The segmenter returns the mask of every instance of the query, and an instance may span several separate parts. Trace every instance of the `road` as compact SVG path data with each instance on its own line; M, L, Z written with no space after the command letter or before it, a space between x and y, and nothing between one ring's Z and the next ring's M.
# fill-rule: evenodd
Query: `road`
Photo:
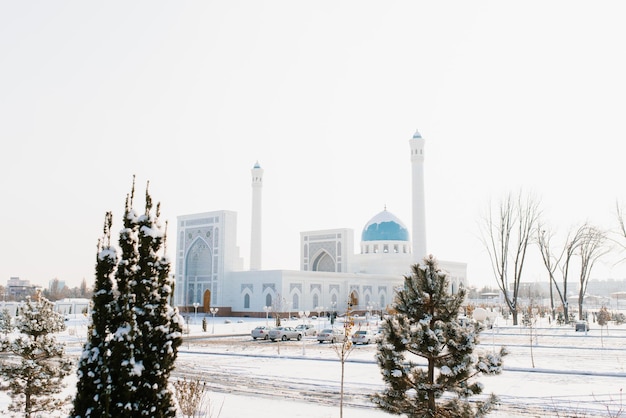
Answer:
M575 412L578 416L593 417L607 416L607 411L617 411L622 409L620 391L626 377L624 351L626 335L617 335L609 340L587 335L575 335L571 338L548 331L534 330L532 359L530 352L530 334L516 329L512 332L501 330L483 334L481 350L490 350L505 344L510 353L505 359L505 371L499 376L479 378L485 387L485 393L495 392L501 399L501 404L493 417L536 416L564 416ZM329 344L320 345L312 338L305 339L304 351L301 342L284 342L254 341L248 336L189 339L180 348L175 375L201 379L208 382L213 392L234 394L338 406L340 389L340 366L337 355ZM380 372L374 360L375 345L357 346L346 363L344 404L354 408L375 409L368 397L384 388Z

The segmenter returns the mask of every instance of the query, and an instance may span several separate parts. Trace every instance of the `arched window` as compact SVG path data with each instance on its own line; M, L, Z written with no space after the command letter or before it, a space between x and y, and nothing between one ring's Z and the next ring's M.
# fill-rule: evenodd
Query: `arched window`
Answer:
M313 305L314 307L318 307L319 305L319 298L317 294L314 294L313 297Z
M323 251L317 256L313 262L312 271L318 271L335 272L335 262L331 256L325 251Z
M244 309L249 309L250 307L250 296L247 292L244 296Z
M299 304L299 298L298 294L293 294L292 301L292 305L294 310L300 309Z
M266 301L265 306L272 306L272 298L271 294L268 293L266 296Z

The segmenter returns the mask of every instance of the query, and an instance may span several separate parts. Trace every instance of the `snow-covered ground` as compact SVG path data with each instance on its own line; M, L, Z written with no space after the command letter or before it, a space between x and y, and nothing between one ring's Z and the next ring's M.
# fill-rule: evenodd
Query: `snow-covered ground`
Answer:
M340 362L331 344L318 344L316 337L307 337L304 341L275 342L251 339L250 332L256 325L265 325L266 319L207 317L207 332L202 331L200 315L191 315L185 341L180 348L175 376L197 377L209 384L211 391L208 396L213 413L205 417L235 418L247 416L266 418L279 416L298 417L339 417ZM622 399L622 390L626 384L626 326L609 325L608 331L592 323L589 332L576 332L572 326L557 326L541 320L532 330L533 338L528 327L514 327L499 317L496 327L482 333L479 350L496 350L503 345L511 352L505 359L504 372L498 376L483 376L478 379L484 384L485 393L496 393L503 403L491 417L559 416L588 417L626 416L626 399ZM344 390L344 418L374 418L391 416L373 407L367 398L384 387L374 358L376 344L355 346L346 364ZM68 355L78 356L86 334L86 319L79 317L68 320L68 328L60 337L68 343ZM323 320L311 321L319 330L327 325ZM1 393L0 407L7 405L8 397ZM287 320L282 325L298 325L301 320ZM74 380L70 380L67 391L72 393ZM376 322L361 325L376 328Z

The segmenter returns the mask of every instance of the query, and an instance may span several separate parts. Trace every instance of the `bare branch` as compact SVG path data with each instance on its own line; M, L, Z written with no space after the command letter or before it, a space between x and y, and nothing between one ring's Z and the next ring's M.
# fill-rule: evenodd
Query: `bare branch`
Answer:
M499 203L497 216L493 210L493 205L489 204L488 213L484 218L482 226L482 242L488 252L492 268L497 284L504 295L505 301L513 314L514 324L517 324L517 301L524 263L529 245L535 236L540 212L538 200L530 195L525 195L520 192L515 199L510 193ZM508 282L512 277L512 283Z

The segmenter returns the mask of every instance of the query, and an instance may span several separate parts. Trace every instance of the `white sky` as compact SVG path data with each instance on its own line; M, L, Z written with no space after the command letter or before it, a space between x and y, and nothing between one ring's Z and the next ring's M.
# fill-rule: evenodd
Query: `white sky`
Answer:
M409 140L417 128L426 140L427 250L441 259L467 262L470 283L494 285L488 259L478 239L477 222L490 200L523 188L542 198L546 222L563 231L585 219L604 227L614 226L615 202L626 200L622 173L626 84L624 4L620 2L526 2L320 1L312 3L243 1L219 2L22 2L0 1L0 197L0 283L15 275L44 285L55 276L73 286L85 278L92 284L97 244L106 210L113 210L117 229L133 174L138 175L138 209L143 209L144 184L149 180L153 199L162 203L162 218L170 221L169 254L174 255L176 216L221 209L238 211L241 255L249 262L250 170L257 159L265 170L263 195L264 233L263 268L299 268L299 233L304 230L350 227L357 233L384 206L411 227ZM625 278L626 266L612 267L608 261L591 276ZM546 280L541 266L527 268L526 280Z

